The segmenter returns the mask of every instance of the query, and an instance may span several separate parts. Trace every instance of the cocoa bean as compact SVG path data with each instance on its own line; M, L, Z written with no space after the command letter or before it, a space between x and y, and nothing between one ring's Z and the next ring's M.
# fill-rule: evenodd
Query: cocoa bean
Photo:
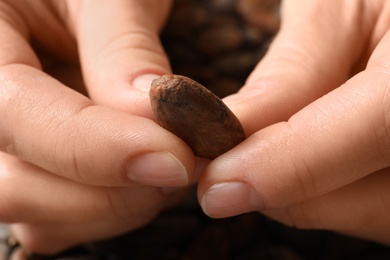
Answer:
M204 54L210 57L221 54L225 53L232 52L240 48L240 47L244 42L245 35L243 31L239 25L235 20L228 16L220 16L216 21L203 31L196 40L196 44L199 50Z
M266 31L273 33L277 31L280 25L279 12L280 0L241 0L236 4L238 4L237 8L239 13L243 16L245 20L249 23L259 27Z
M179 137L189 145L197 156L212 159L226 152L241 142L245 139L245 133L239 121L226 105L215 95L209 90L190 78L184 76L168 74L154 80L151 87L150 94L150 98L153 111L159 124Z

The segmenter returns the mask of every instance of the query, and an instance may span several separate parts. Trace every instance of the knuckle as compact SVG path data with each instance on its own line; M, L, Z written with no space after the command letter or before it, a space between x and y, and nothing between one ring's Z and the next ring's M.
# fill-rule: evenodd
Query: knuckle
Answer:
M307 151L312 150L302 136L287 122L281 127L284 127L284 133L280 136L281 139L276 141L278 145L270 144L273 146L278 146L281 148L274 150L271 160L270 161L278 159L281 163L275 168L273 168L274 172L271 178L271 184L267 190L263 192L265 207L268 209L279 209L300 202L304 201L313 197L318 193L318 177L314 171L315 166L309 160L311 158L306 155ZM300 147L300 149L296 149L296 147Z
M93 162L94 154L88 142L90 140L85 136L82 124L86 122L82 118L83 111L92 105L92 103L88 101L80 103L68 111L64 112L64 120L52 120L46 128L50 130L46 145L51 151L46 158L51 158L48 160L51 164L47 166L51 171L56 172L66 177L82 183L89 183L91 174L93 171Z

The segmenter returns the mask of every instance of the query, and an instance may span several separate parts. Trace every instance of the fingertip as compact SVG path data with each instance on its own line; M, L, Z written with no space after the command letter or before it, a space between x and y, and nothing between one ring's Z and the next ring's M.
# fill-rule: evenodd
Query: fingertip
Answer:
M182 162L170 152L155 152L151 153L143 154L131 159L126 168L128 178L132 181L146 185L165 187L177 187L186 186L189 181L188 173Z
M163 22L158 17L165 15L169 6L169 1L158 2L154 1L121 1L114 5L105 1L96 3L83 3L75 4L75 9L78 5L82 7L73 25L77 30L76 36L79 47L84 79L90 96L97 104L108 106L137 115L150 117L151 112L148 95L151 82L156 76L170 72L170 63L159 38L158 24ZM158 15L150 15L157 11Z
M262 208L260 199L258 195L254 189L248 184L240 181L233 181L231 182L226 182L216 183L206 190L206 192L201 196L200 203L201 206L206 215L216 218L228 217L252 211L259 210Z

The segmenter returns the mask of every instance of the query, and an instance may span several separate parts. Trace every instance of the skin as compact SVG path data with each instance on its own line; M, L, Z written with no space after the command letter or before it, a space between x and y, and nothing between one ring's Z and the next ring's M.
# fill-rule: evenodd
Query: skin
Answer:
M282 26L268 53L252 73L239 93L224 99L241 121L250 137L240 145L211 162L201 178L198 193L203 210L211 217L221 218L253 211L257 211L291 226L308 229L329 229L390 245L388 216L390 212L389 172L390 138L389 52L390 36L388 31L390 18L390 2L381 0L337 1L309 1L285 0L282 7Z
M162 210L182 197L182 192L170 188L192 184L203 169L183 142L153 122L146 89L153 75L170 72L169 64L158 40L158 33L168 12L170 2L157 0L116 0L115 5L103 0L55 1L0 1L0 32L8 41L0 41L0 114L2 121L0 129L0 221L11 223L13 233L28 250L44 253L53 253L75 244L114 236L137 228L147 223ZM198 187L199 201L206 214L212 217L226 217L252 211L258 211L286 224L302 228L329 229L389 244L389 173L389 105L388 82L390 37L388 33L390 5L387 0L321 1L285 0L282 9L282 27L266 56L255 69L240 92L224 100L240 120L250 137L240 145L211 162L201 176Z
M28 250L41 253L52 254L75 244L107 238L138 228L151 220L163 209L175 203L186 191L172 192L171 187L185 186L194 181L195 157L187 145L177 137L160 127L153 121L147 89L154 76L170 72L169 64L160 44L158 35L171 5L170 1L150 0L116 0L114 4L106 0L60 1L11 0L0 2L0 32L3 40L0 45L0 148L0 222L11 223L12 232L20 243Z

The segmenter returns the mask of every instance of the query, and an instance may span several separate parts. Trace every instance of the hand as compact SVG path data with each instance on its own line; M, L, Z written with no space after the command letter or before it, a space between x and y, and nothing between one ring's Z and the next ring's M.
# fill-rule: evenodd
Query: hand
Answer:
M181 195L167 193L159 187L183 187L192 181L195 165L193 153L182 141L152 121L147 89L154 74L170 72L169 64L159 43L158 32L169 10L170 1L149 0L87 1L65 1L5 0L0 2L0 33L5 40L0 42L0 150L0 222L16 223L11 227L17 239L29 250L42 253L53 253L78 243L110 237L142 226ZM81 81L73 81L75 70L63 71L58 62L47 65L47 59L38 59L38 53L48 57L81 64L83 79L91 99L69 87L79 88ZM51 72L56 78L47 74L43 70Z
M385 243L390 245L390 224L388 220L390 209L390 156L390 105L389 84L390 36L389 32L390 2L381 0L369 1L306 1L286 0L282 7L282 26L268 53L249 77L247 83L239 93L227 98L226 102L242 122L250 137L240 145L213 161L206 170L200 181L199 198L204 211L212 217L225 217L257 210L286 224L300 228L329 229Z

